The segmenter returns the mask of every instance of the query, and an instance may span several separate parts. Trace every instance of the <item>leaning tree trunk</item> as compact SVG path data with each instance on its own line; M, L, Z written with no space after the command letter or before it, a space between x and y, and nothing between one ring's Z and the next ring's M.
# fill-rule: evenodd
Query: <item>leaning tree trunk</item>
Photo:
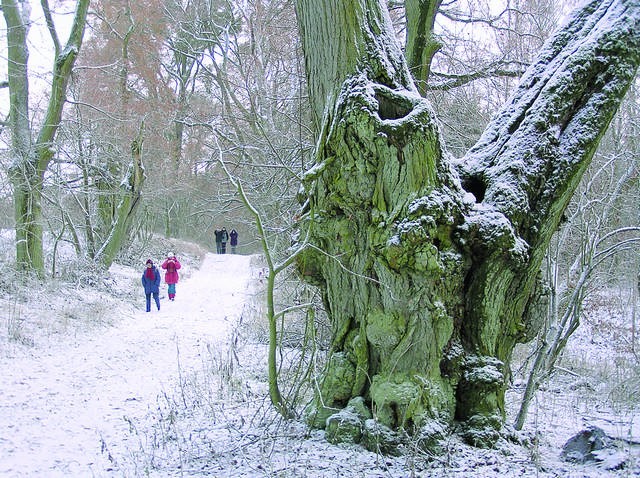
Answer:
M333 325L332 348L316 396L308 411L311 422L318 427L360 416L366 434L382 425L415 433L428 445L449 425L460 420L466 439L481 446L494 444L505 418L504 398L513 346L534 336L541 309L538 278L542 259L565 208L638 67L640 46L640 6L636 0L591 1L549 42L536 63L527 71L516 93L464 159L452 160L443 150L437 125L427 101L419 96L408 74L381 1L375 0L326 1L298 0L298 11L313 106L322 128L315 166L307 173L304 223L313 246L298 259L301 275L322 288L326 308ZM368 420L364 402L377 422Z
M106 210L100 211L100 215L104 217L110 217L110 221L107 236L96 256L105 267L110 267L128 238L140 201L142 190L145 180L145 175L142 158L144 138L144 120L140 126L138 134L131 144L131 160L126 176L117 190L113 192L114 196L109 203L101 203Z

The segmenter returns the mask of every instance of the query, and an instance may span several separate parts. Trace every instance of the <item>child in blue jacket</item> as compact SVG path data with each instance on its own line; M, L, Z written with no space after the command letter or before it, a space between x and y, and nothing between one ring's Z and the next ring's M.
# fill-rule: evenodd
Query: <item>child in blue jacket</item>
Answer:
M148 259L146 262L146 268L142 275L141 281L144 288L146 299L146 312L150 312L150 304L151 295L153 295L158 310L160 310L159 292L159 288L161 280L160 272L154 264L152 260Z

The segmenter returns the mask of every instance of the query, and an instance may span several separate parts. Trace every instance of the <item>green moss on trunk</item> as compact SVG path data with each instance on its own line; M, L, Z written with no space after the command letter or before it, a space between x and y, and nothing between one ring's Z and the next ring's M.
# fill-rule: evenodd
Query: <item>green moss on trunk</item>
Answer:
M523 262L518 254L503 252L517 249L518 242L509 227L499 221L493 230L471 215L473 204L444 160L433 120L425 101L411 93L393 91L358 77L347 82L315 167L307 176L306 185L310 206L309 238L318 248L308 248L297 260L303 277L321 287L334 330L331 353L314 401L307 411L312 425L322 427L354 397L361 397L380 424L391 429L404 429L425 436L424 443L430 443L456 419L469 423L467 438L477 444L491 444L504 417L504 370L520 331L514 318L529 292L524 287L520 296L512 295L517 270ZM331 422L336 427L345 418L337 415Z

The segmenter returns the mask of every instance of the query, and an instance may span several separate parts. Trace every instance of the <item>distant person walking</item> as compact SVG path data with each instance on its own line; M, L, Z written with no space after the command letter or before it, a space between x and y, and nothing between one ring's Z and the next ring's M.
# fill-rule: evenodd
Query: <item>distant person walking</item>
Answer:
M159 288L161 280L160 272L154 264L152 260L148 259L146 262L146 268L142 275L141 279L146 298L146 312L150 312L151 302L151 296L152 294L157 307L160 311Z
M238 234L236 230L232 229L230 232L230 239L231 253L234 254L236 253L236 249L238 244Z
M216 252L217 254L221 254L222 233L222 232L223 231L217 228L214 232L216 245Z
M169 300L174 301L176 293L176 285L179 279L178 271L181 267L180 263L173 252L169 252L166 259L161 266L166 271L165 276L165 281L168 286L168 292Z
M223 227L221 231L221 254L225 254L226 252L226 245L229 240L229 235L225 227Z

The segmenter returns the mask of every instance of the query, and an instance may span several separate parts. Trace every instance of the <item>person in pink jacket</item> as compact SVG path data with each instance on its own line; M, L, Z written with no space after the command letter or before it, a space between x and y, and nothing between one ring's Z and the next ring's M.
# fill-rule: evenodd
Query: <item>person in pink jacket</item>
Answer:
M168 292L169 300L174 301L176 293L176 285L179 279L178 271L181 267L180 263L174 254L171 251L167 256L166 260L161 264L162 269L166 270L165 277L165 281L168 286Z

